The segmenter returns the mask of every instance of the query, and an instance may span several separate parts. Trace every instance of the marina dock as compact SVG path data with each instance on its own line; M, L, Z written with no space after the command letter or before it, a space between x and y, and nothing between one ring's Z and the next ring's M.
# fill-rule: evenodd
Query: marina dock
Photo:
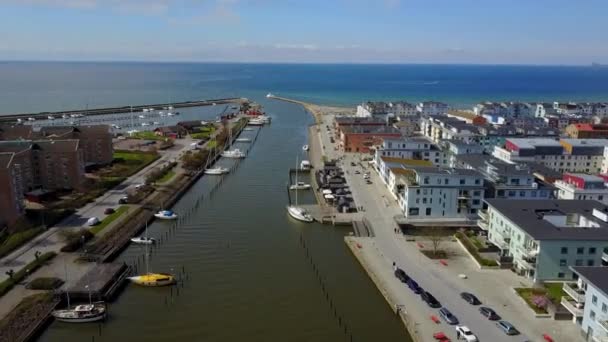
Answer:
M102 263L97 265L83 276L76 284L67 290L71 299L78 301L88 301L90 292L93 301L107 301L111 300L124 283L125 279L131 273L131 268L123 263Z
M233 103L241 103L248 100L244 98L225 98L223 99L215 99L195 101L164 103L138 105L134 106L126 106L99 108L62 111L31 113L26 113L8 114L0 116L0 123L10 122L14 122L18 119L27 120L27 118L42 119L46 119L47 116L60 117L64 115L80 114L86 116L91 116L112 114L134 112L141 112L145 109L164 110L170 107L175 108L182 108L208 106L215 105Z

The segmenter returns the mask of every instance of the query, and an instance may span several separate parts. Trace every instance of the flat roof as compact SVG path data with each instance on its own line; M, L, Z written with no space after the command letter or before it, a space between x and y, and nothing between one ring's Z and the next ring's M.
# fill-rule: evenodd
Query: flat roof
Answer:
M481 173L475 170L467 169L461 169L455 168L447 169L443 168L435 167L415 166L417 167L410 167L418 173L436 174L447 175L452 175L473 176L477 176L482 177Z
M561 141L566 143L574 147L582 147L586 146L597 147L601 147L608 146L608 139L561 139Z
M531 169L525 164L517 165L519 164L510 164L492 156L484 154L464 154L455 156L458 161L465 163L476 169L486 169L487 165L493 167L498 174L505 175L532 175Z
M350 126L345 126L340 128L343 132L353 134L400 134L400 131L395 128L391 126L380 126L358 125L352 125Z
M586 182L604 182L604 178L594 175L585 174L581 173L566 173L563 175L567 175L582 179L583 180Z
M608 268L600 266L580 266L576 267L569 267L588 283L593 285L596 288L603 292L605 296L608 296Z
M396 164L409 165L416 166L414 165L423 166L433 166L432 162L424 160L412 159L402 158L388 157L384 156L380 159L387 163L392 163Z
M600 202L589 200L534 200L494 199L485 199L486 203L497 210L509 220L518 226L535 240L574 240L599 241L608 240L608 223L601 221L592 215L593 208L604 212L608 211L608 207ZM576 214L582 215L589 220L598 224L599 228L567 227L556 226L543 218L545 214L561 215Z
M547 146L562 147L559 141L549 138L508 138L507 140L520 148L534 148L538 146Z

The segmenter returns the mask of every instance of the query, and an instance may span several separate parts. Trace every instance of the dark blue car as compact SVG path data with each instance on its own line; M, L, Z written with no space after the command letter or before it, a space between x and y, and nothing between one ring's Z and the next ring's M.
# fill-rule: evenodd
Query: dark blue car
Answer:
M407 280L407 284L409 288L417 294L419 294L424 290L411 278Z

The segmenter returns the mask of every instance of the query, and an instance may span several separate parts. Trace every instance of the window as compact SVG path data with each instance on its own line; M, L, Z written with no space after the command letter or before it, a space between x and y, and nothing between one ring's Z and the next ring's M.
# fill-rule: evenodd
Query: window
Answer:
M424 177L424 181L423 179L424 184L429 184L429 177Z
M596 313L595 315L595 313L592 309L590 312L590 319L595 320Z
M565 259L560 259L560 266L567 266L567 260Z
M473 199L472 202L473 205L478 205L480 204L480 200L478 199Z
M532 198L535 198L537 195L536 191L534 190L533 189L530 193Z
M561 254L568 254L568 248L566 247L562 247L561 250Z
M602 303L602 311L603 313L607 313L608 311L608 305L606 303Z
M602 201L603 199L603 195L599 195L598 198L599 201Z
M594 247L590 247L589 250L589 254L594 255L592 254L596 254L596 248Z
M593 259L589 259L587 262L587 266L594 266L594 261Z
M417 195L421 194L420 193L420 189L417 189L416 192Z
M584 247L578 247L577 250L577 254L584 254Z
M465 179L460 179L460 185L464 185L465 183Z
M480 184L480 179L475 179L475 184L478 185Z
M444 184L447 185L449 184L449 179L447 178L444 179Z
M427 198L423 198L422 201L423 204L426 204L427 202Z
M509 191L508 193L508 197L514 197L516 196L516 192L514 191Z
M429 216L431 215L431 208L426 208L426 215Z
M519 193L520 197L525 197L525 193L526 195L525 191L520 191L520 195Z
M597 297L598 296L594 295L592 297L592 304L596 305L597 303Z
M564 278L565 276L566 275L562 272L559 272L557 276L559 277L557 278Z
M419 208L415 207L409 209L409 215L415 216L419 214Z
M575 261L575 265L578 266L583 266L583 261L582 259L578 259L576 260Z

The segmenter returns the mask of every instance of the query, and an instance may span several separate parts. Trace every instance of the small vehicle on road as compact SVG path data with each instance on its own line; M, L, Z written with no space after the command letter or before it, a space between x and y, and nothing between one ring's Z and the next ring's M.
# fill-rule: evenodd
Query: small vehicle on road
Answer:
M366 180L366 184L370 185L368 184L372 184L374 183L370 180L368 179Z
M421 299L426 302L429 307L434 308L440 308L441 306L440 302L430 293L426 291L422 291L420 294Z
M356 169L355 174L360 174L361 173L358 169L357 171Z
M479 311L482 315L486 317L490 320L500 320L501 317L492 309L488 307L481 307L480 306Z
M127 204L129 199L128 196L124 196L122 197L118 200L118 204Z
M466 292L462 292L461 295L462 298L470 304L473 305L480 305L481 303L478 298L474 295L470 293Z
M506 321L501 320L501 321L496 322L497 327L502 330L505 334L510 335L518 335L519 333L519 331L510 323Z
M446 323L453 325L457 325L459 322L459 321L456 316L453 315L448 309L444 307L439 310L439 313L443 320L447 322Z
M411 278L407 280L407 284L408 286L414 293L419 294L424 290L417 284L418 283Z
M107 208L104 210L104 214L107 215L113 214L116 211L112 208Z
M440 332L436 332L438 333L434 333L433 336L434 339L440 342L448 342L452 341L444 334L446 333Z
M353 168L354 166L355 168L356 164L355 162L351 162L350 164Z
M395 277L399 279L401 282L406 283L409 278L409 277L402 269L398 268L397 268L394 273L395 273Z
M457 340L463 339L468 342L477 342L479 341L475 334L473 334L471 330L466 326L456 326Z

